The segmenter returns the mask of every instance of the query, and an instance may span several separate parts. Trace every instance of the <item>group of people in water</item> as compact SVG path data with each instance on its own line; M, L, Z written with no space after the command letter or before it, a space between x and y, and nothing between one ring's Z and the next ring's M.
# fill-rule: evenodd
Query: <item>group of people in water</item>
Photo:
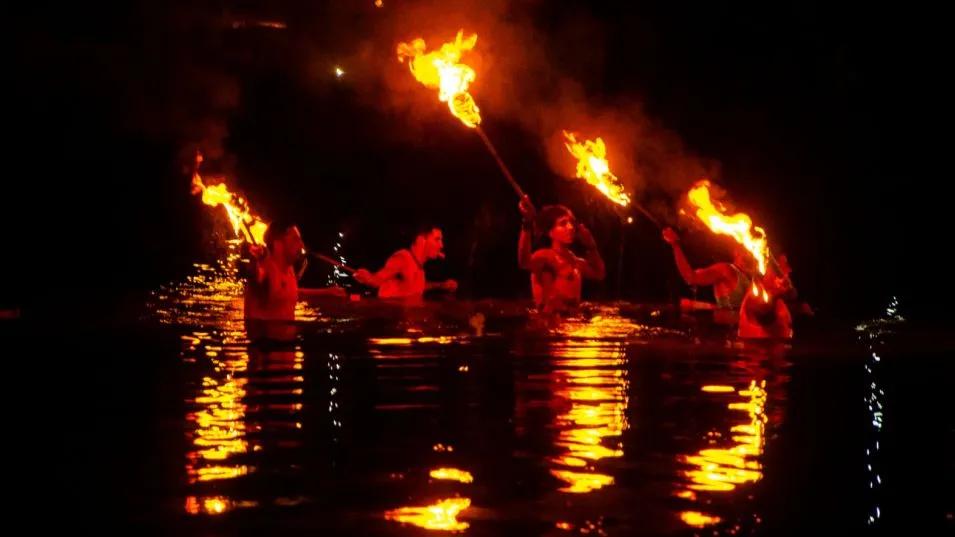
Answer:
M669 227L663 231L663 239L671 245L679 273L688 285L696 287L712 286L715 295L714 322L736 326L738 338L787 339L792 337L792 309L811 315L808 305L796 301L796 292L789 275L791 271L785 256L774 259L766 275L758 274L755 260L747 250L737 244L732 260L694 269L682 251L678 234ZM540 313L560 315L574 312L581 303L583 279L599 281L606 277L605 265L595 241L587 227L577 221L570 209L562 205L545 206L539 212L526 196L520 203L522 222L518 243L518 265L530 274L534 306ZM273 321L294 321L296 304L300 299L314 296L345 296L345 290L336 287L313 289L299 287L298 283L307 264L307 253L299 230L293 222L277 220L269 224L264 244L249 247L250 261L245 292L245 317L250 320ZM357 282L377 289L378 298L417 301L429 290L453 292L458 288L455 281L432 282L427 280L425 266L428 261L444 257L442 229L434 226L426 226L415 230L411 244L393 254L379 271L359 269L352 274ZM571 248L575 242L584 250L584 258L579 257ZM535 238L544 244L534 251ZM753 283L758 278L761 285L758 293Z

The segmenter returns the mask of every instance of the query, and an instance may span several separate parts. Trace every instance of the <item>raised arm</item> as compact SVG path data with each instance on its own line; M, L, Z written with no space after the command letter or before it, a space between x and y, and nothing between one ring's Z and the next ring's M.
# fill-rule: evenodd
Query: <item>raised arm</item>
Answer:
M578 267L581 272L582 277L593 280L599 281L604 279L605 275L605 266L596 244L589 230L582 224L578 224L577 231L578 238L586 250L585 259L578 261Z
M531 203L529 197L525 196L521 201L519 207L522 214L522 225L518 243L518 264L521 269L533 272L540 269L534 260L533 249L534 218L536 214L536 210Z
M715 264L705 268L697 269L693 269L680 246L678 236L672 229L668 228L663 233L663 239L671 245L676 265L681 276L688 285L693 286L707 286L716 284L717 282L726 277L725 268L722 264Z
M265 263L268 258L268 250L259 245L249 245L249 252L251 259L249 270L247 274L250 283L254 285L261 285L266 281L268 274Z

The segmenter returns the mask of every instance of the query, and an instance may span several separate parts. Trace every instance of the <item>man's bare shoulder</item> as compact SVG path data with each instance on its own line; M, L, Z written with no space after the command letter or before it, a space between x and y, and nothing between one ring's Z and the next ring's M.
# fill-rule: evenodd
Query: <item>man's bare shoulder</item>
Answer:
M398 266L404 266L413 261L410 253L407 249L403 249L397 251L391 255L388 259L386 263L387 265Z

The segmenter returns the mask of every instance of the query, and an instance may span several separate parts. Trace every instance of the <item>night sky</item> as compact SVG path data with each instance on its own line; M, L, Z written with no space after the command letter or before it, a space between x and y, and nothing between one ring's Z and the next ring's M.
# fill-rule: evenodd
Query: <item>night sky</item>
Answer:
M615 173L661 218L672 218L673 200L704 172L725 187L737 205L766 229L775 250L788 253L802 297L835 316L846 318L876 314L894 294L912 302L934 272L919 264L913 234L924 237L930 218L923 210L928 182L905 160L918 135L902 125L911 114L900 96L908 68L902 46L884 36L891 14L807 3L619 2L411 2L388 0L380 10L371 1L332 2L296 1L197 3L180 1L135 3L101 14L70 5L18 15L12 34L12 105L3 206L13 233L0 294L3 304L36 304L67 290L99 290L100 296L128 296L182 275L201 254L213 212L190 195L187 164L197 147L206 153L210 171L222 169L267 220L281 212L295 217L311 247L327 250L341 230L349 263L377 268L403 241L400 231L421 217L439 221L445 230L448 260L434 265L434 276L459 279L464 297L528 297L527 276L516 267L517 200L481 142L415 81L394 56L396 43L421 35L431 44L452 39L458 28L479 33L472 90L484 114L485 129L514 174L537 204L565 202L592 228L611 271L605 284L587 289L594 298L614 298L621 226L613 205L578 181L567 181L574 163L559 142L562 127L606 139ZM635 301L664 301L685 290L659 231L633 211L636 222L627 227L622 296ZM685 232L686 252L697 265L724 255L707 234ZM254 27L261 20L284 21L286 29Z

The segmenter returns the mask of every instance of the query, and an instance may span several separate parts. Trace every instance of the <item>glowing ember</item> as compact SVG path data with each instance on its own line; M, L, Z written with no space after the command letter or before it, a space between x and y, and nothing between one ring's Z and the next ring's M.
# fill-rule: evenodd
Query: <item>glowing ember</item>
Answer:
M469 507L471 502L466 498L452 498L439 501L426 507L404 507L385 512L385 519L414 525L429 530L462 531L469 527L469 523L456 520L458 514Z
M230 192L224 183L213 185L205 185L199 173L199 166L203 160L201 154L197 154L195 170L192 180L192 194L202 193L202 202L212 207L221 206L225 208L236 235L253 244L264 244L264 236L267 226L259 217L252 214L247 202L239 196Z
M610 171L608 162L606 158L606 148L603 140L599 137L592 141L588 139L582 143L577 142L575 135L566 131L562 131L567 140L565 146L572 155L578 159L576 174L577 177L585 180L596 188L610 200L622 206L628 206L631 200L616 176Z
M477 40L477 34L472 34L465 39L464 31L460 29L454 42L445 43L438 49L427 53L425 41L419 37L408 43L400 43L397 48L398 60L403 63L407 60L410 70L414 77L426 87L439 90L439 101L448 103L451 113L469 127L473 128L481 123L480 111L468 90L469 86L476 78L475 72L470 66L460 63L462 54L473 49Z
M743 212L729 216L725 214L726 208L717 200L711 200L711 183L707 180L700 180L690 190L687 195L689 202L696 208L695 215L714 233L730 236L752 254L757 262L759 273L765 276L769 252L767 238L763 229L757 226L753 226L751 218ZM762 294L763 300L768 300L768 296L765 290L761 290L759 284L753 282L752 292L755 297Z

